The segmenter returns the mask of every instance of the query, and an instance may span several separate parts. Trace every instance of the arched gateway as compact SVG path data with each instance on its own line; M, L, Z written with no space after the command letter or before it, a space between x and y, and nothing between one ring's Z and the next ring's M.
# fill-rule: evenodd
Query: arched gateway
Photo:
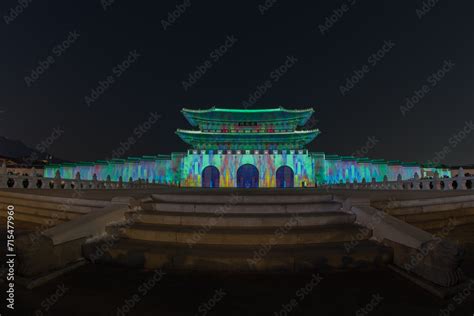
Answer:
M277 169L276 174L276 187L279 188L290 188L294 187L294 173L292 169L290 167L286 166L282 166Z
M352 182L357 178L360 182L364 176L369 183L374 176L377 181L382 181L386 175L389 181L395 181L399 173L403 180L413 178L415 172L423 178L438 173L439 178L452 177L449 168L436 168L432 166L421 166L416 163L405 163L397 160L389 161L349 156L327 155L321 152L311 152L304 148L320 134L319 129L304 129L314 112L313 108L301 109L270 108L264 109L227 109L214 107L209 109L183 109L182 113L193 128L189 130L179 129L175 132L189 147L187 152L174 152L169 155L157 155L83 163L49 164L44 168L44 178L55 178L58 171L62 179L73 179L78 171L82 180L92 180L95 173L99 180L104 180L109 174L112 182L145 179L152 179L156 183L186 187L292 187L314 187L316 178L319 184L334 184ZM237 169L246 163L254 165L242 167L237 178ZM286 166L278 171L280 166Z
M218 188L219 186L219 181L220 173L218 169L214 166L208 166L202 170L202 187L209 188Z
M259 173L257 168L253 165L249 164L245 164L238 168L237 173L237 187L240 188L258 188L259 184Z

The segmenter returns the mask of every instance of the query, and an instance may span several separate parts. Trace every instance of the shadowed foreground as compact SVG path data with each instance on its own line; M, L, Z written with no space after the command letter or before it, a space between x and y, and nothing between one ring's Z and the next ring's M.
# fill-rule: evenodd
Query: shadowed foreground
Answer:
M440 309L445 309L450 302L456 308L450 315L472 315L474 303L472 294L461 306L452 300L439 300L415 285L388 270L370 271L357 271L329 274L321 274L322 280L316 279L311 275L250 275L166 274L153 286L152 281L146 295L143 284L157 275L152 272L136 271L89 264L48 284L30 291L19 289L17 293L17 312L24 315L204 315L208 309L204 304L215 305L207 315L276 315L287 315L285 312L279 313L283 305L287 305L288 315L364 315L362 308L374 308L370 315L440 315ZM126 300L135 307L126 312ZM53 294L58 291L61 295L55 304ZM133 303L133 294L137 302ZM292 298L296 304L291 304Z

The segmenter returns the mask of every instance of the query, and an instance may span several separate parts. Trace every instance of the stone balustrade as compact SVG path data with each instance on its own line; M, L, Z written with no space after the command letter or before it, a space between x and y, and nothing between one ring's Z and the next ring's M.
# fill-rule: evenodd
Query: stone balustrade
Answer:
M134 180L131 177L126 183L120 176L119 181L113 182L109 175L106 180L98 180L95 173L92 180L85 180L81 179L80 174L76 174L75 179L62 179L58 172L54 178L46 178L39 176L27 176L29 175L22 176L16 175L0 174L0 188L13 188L36 189L76 189L80 190L95 189L136 189L151 188L159 186L155 181L151 182L142 179Z
M369 182L364 178L360 184L355 180L352 184L348 181L345 183L321 185L320 187L326 189L349 189L372 190L418 190L422 191L433 190L443 191L460 190L473 190L474 176L465 176L464 170L460 168L458 176L450 178L439 178L439 174L435 173L434 177L425 179L421 178L416 173L413 179L406 180L402 180L401 175L399 175L396 181L388 181L387 177L385 176L383 181L379 182L374 178Z
M151 188L160 186L161 184L142 179L134 180L130 178L125 183L120 176L119 181L113 182L109 176L104 180L98 180L95 173L92 180L82 180L79 173L77 173L75 179L62 179L58 172L54 178L46 178L39 176L25 176L2 174L0 172L0 188L50 189L136 189ZM370 190L436 190L440 191L463 190L473 190L474 176L459 176L465 174L461 167L458 176L450 178L439 178L437 173L431 178L422 179L416 173L413 179L403 180L399 174L397 181L391 181L385 176L383 181L378 182L373 177L370 182L364 178L360 183L356 181L352 182L346 181L346 183L320 185L319 188L328 189L347 189Z

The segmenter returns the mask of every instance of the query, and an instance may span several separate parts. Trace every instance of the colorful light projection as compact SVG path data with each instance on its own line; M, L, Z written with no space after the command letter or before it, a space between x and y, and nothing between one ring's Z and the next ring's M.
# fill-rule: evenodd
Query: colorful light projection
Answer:
M182 157L179 155L166 159L148 156L139 158L132 158L125 160L99 161L94 163L81 163L75 164L53 165L45 166L44 176L48 178L54 178L57 170L59 170L61 178L66 179L74 179L78 171L82 180L92 180L95 173L98 180L106 180L109 175L112 181L119 181L120 176L125 183L130 179L135 180L141 179L163 184L177 184L179 181L179 174Z
M294 187L309 186L314 186L314 176L313 162L309 154L283 153L276 154L268 153L261 153L257 154L248 152L229 154L220 153L214 154L213 150L205 153L196 152L191 153L184 157L181 175L181 186L190 187L200 186L202 182L202 171L208 166L215 166L219 171L219 187L237 187L237 170L243 165L249 164L256 167L259 175L258 186L266 188L276 187L276 172L279 167L286 166L292 169L294 176Z
M62 179L74 179L77 172L81 174L81 179L92 180L95 173L98 180L106 180L108 175L114 181L118 181L120 176L125 181L141 179L147 179L151 182L189 187L202 187L202 171L209 166L215 166L219 172L218 187L237 187L237 171L240 166L247 164L255 166L259 173L258 186L264 188L277 187L277 169L285 166L291 169L294 175L293 187L314 186L318 184L333 184L351 182L361 183L364 179L370 183L374 177L379 183L386 176L389 181L396 181L399 175L405 180L414 178L416 172L419 176L430 177L437 171L441 178L451 176L450 170L438 168L424 168L413 163L389 162L378 160L362 159L351 157L342 157L320 153L288 153L283 151L256 154L249 151L216 154L212 151L190 151L187 155L183 153L176 153L171 156L158 158L149 156L124 160L100 161L93 163L86 163L55 165L46 166L44 174L45 178L54 178L58 169Z
M63 179L73 179L79 171L81 179L92 180L95 174L98 180L106 180L108 176L113 181L118 181L120 177L125 182L130 180L145 179L151 182L192 187L208 186L213 187L238 187L238 171L241 166L248 165L255 167L258 172L258 187L265 188L277 187L277 173L280 168L285 168L284 178L279 180L278 185L291 183L295 187L314 186L318 184L333 184L351 182L371 182L373 178L380 183L385 177L390 181L396 181L400 174L403 180L410 179L417 174L421 177L431 177L437 171L441 177L451 176L450 170L431 167L424 168L416 163L405 163L347 156L327 155L323 153L309 153L302 148L319 134L319 130L296 130L304 126L313 113L314 109L288 110L280 107L275 109L245 110L211 108L206 110L197 110L183 109L183 114L192 126L200 130L178 130L177 134L194 149L184 153L173 153L169 156L164 155L137 157L90 163L51 165L45 167L45 177L53 178L58 170ZM203 179L202 175L204 170L210 170L209 177ZM293 182L286 178L289 174L293 174Z

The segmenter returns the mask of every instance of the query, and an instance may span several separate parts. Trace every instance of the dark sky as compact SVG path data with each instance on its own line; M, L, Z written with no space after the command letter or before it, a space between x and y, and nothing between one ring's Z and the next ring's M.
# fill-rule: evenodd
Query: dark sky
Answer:
M269 79L272 85L251 108L268 108L282 106L289 108L315 107L315 120L312 124L323 132L308 148L313 151L347 155L362 149L371 136L377 144L367 152L368 157L424 162L438 157L437 152L445 151L443 164L474 163L474 130L467 123L474 118L473 93L474 2L470 0L458 1L433 1L434 6L421 13L423 1L282 1L267 1L269 7L262 15L264 1L189 1L123 1L32 1L16 16L11 10L18 5L18 1L4 0L0 5L3 17L0 26L1 49L0 92L0 135L21 140L32 148L49 138L58 126L64 131L47 149L57 156L71 161L105 159L131 136L136 140L124 156L147 155L186 150L187 146L173 132L178 128L190 128L180 112L180 108L237 107ZM152 111L162 117L140 138L132 131L150 117ZM183 82L205 62L212 65L187 91L183 87ZM110 75L113 81L89 107L84 99ZM364 69L363 78L343 95L340 89L355 72ZM237 39L217 61L211 53L225 43L229 36ZM274 71L284 64L288 57L296 58L296 62L276 81ZM140 54L119 77L116 67L135 52ZM400 107L406 105L406 98L415 96L423 94L417 104L403 114ZM175 12L177 18L164 29L163 22L177 5L184 5L184 9ZM322 33L319 26L332 17L335 22ZM49 67L34 80L33 70L42 70L41 63ZM71 46L61 51L57 46L64 42ZM431 77L436 71L445 74L442 78ZM464 126L466 134L453 139ZM378 53L383 56L377 60L370 56ZM74 32L80 36L74 40Z

